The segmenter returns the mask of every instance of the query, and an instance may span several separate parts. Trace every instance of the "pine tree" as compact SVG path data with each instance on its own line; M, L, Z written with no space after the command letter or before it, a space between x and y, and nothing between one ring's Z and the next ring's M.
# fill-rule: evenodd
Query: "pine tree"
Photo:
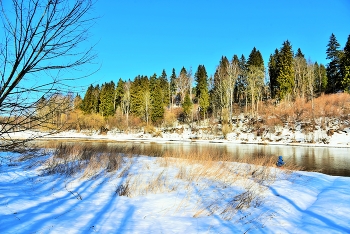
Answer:
M292 46L288 40L283 43L282 47L279 52L279 55L277 59L277 79L279 91L278 89L278 95L279 99L285 99L285 98L289 99L293 91L294 85L295 87L294 78L293 56Z
M201 116L205 119L205 115L209 106L209 101L208 82L208 78L206 70L204 65L199 65L196 73L195 74L195 81L197 82L196 89L196 97L198 98L198 102Z
M326 52L327 56L326 58L331 61L327 64L327 69L326 67L327 72L328 82L328 86L327 91L330 93L335 93L340 90L342 89L340 67L340 53L339 49L340 45L337 40L334 34L332 33L330 37L329 43L328 43Z
M341 65L340 67L342 79L342 85L344 89L346 92L350 92L350 35L349 35L345 46L343 52L341 60Z

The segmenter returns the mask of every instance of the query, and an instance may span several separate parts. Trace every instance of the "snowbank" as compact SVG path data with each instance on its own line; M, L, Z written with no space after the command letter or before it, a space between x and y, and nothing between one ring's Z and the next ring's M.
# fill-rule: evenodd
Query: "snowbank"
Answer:
M229 210L222 209L243 191L239 181L230 183L230 174L223 175L222 181L210 180L195 180L193 184L179 177L179 173L187 167L179 171L174 167L160 163L157 158L145 157L130 158L128 173L119 173L123 168L114 173L103 173L97 176L85 178L80 175L69 177L55 174L49 175L43 173L43 163L49 156L36 157L25 161L14 160L20 156L9 153L1 153L2 166L0 168L0 233L162 233L336 233L350 233L350 178L330 176L311 172L298 172L288 175L276 168L278 176L269 184L261 184L265 189L258 194L261 199L253 206L243 208L229 217ZM161 179L158 189L138 190L131 196L118 196L117 190L131 175L133 179L157 181ZM256 186L257 180L251 180L251 186ZM177 187L162 186L176 183ZM227 168L233 167L238 164L233 164ZM141 183L137 188L145 184Z

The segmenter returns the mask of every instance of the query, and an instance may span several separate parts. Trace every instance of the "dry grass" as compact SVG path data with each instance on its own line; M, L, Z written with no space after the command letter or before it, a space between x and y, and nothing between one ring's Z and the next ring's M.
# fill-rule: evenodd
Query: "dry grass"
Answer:
M241 159L237 162L232 162L232 158L228 155L205 151L194 153L166 153L155 160L142 160L138 161L138 157L133 157L135 150L130 148L121 152L117 148L107 149L99 147L88 147L78 144L72 145L61 145L53 152L53 156L45 162L45 172L49 174L57 173L68 176L80 174L82 178L93 178L99 175L114 175L122 181L115 188L115 195L131 197L144 196L148 194L176 192L183 194L182 198L175 203L176 212L190 209L194 218L211 215L216 215L225 220L240 219L244 218L246 222L251 222L253 218L244 212L249 208L257 208L265 203L264 194L280 175L285 175L298 168L287 162L285 169L281 170L275 168L275 158L259 156ZM130 168L134 166L133 173L130 173Z
M120 153L115 153L112 148L108 151L102 151L100 147L85 147L80 144L60 144L53 153L53 156L44 163L44 170L43 168L45 174L59 174L67 176L72 176L79 173L83 172L83 177L87 178L95 176L103 172L112 172L116 171L120 169L124 163L124 155Z

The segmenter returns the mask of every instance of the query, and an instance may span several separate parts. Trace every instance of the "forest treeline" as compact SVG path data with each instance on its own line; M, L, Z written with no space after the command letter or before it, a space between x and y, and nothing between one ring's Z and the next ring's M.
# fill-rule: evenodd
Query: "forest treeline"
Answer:
M59 113L58 109L52 123L58 125L68 119L74 124L70 127L78 130L96 128L115 128L122 130L142 126L172 126L176 122L188 123L199 122L212 118L222 122L230 124L234 116L242 113L253 118L258 117L260 113L265 112L264 107L277 107L282 103L302 103L309 103L309 109L313 111L315 106L314 99L324 94L330 94L350 91L350 34L343 50L333 33L327 45L326 55L329 62L326 66L307 59L299 47L294 54L291 43L287 40L270 55L267 68L265 68L263 58L259 50L254 47L247 58L243 55L239 56L235 55L230 60L225 56L221 57L214 75L209 76L204 65L199 65L195 71L182 67L178 74L174 67L169 75L163 70L160 75L155 74L151 76L139 75L132 80L125 80L121 78L116 82L112 81L99 85L89 85L84 96L66 97L58 94L56 98L65 98L71 100L72 109L71 113Z

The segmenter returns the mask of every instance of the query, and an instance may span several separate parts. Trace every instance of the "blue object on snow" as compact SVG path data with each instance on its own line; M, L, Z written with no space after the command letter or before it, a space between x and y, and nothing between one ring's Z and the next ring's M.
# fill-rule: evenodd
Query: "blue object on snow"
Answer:
M277 166L280 167L284 165L286 163L283 161L283 157L281 156L279 156L278 161L276 163Z

